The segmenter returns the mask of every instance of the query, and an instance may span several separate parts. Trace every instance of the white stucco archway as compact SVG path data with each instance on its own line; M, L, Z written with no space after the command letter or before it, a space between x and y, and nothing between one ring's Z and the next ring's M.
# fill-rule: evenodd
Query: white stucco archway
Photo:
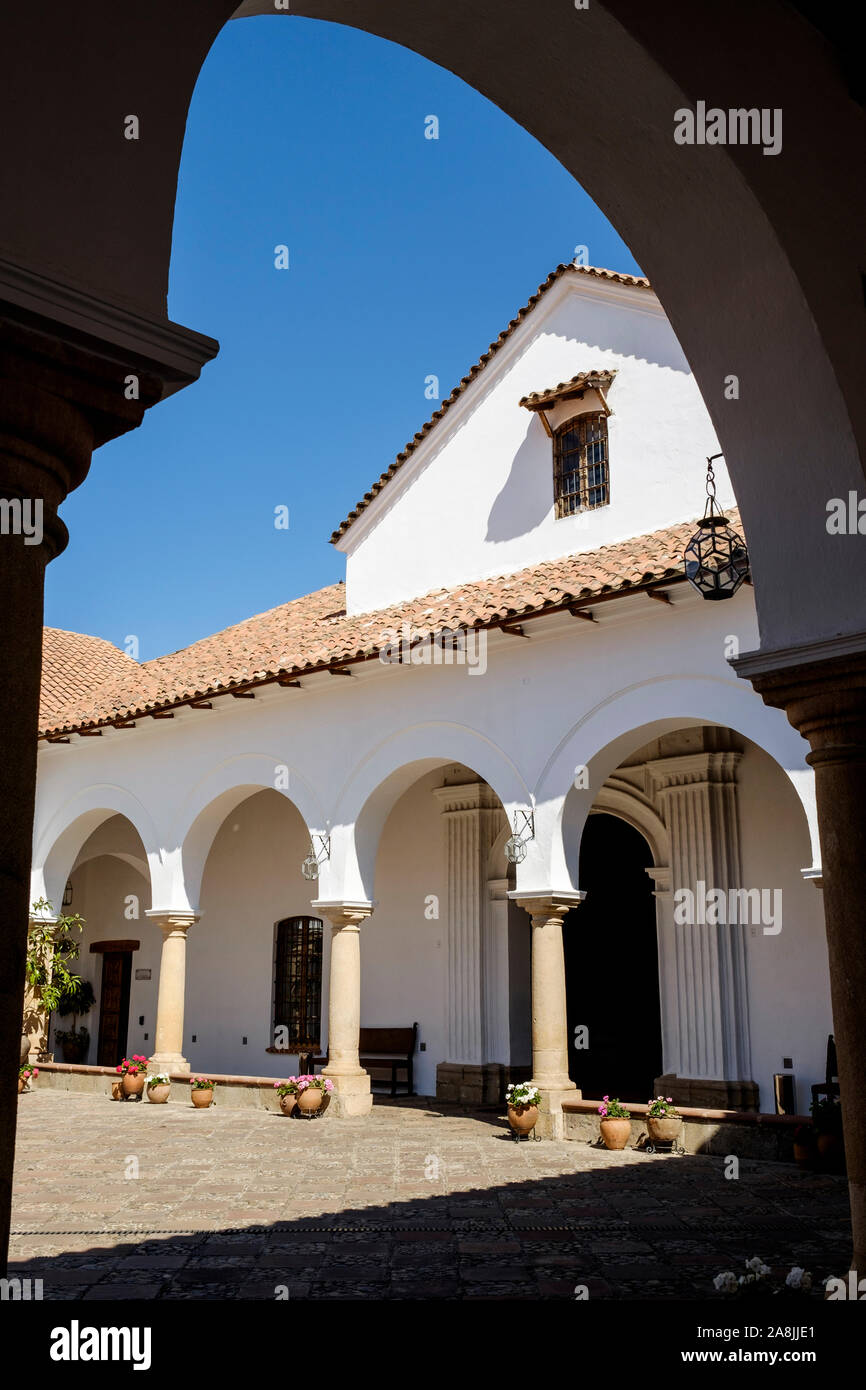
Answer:
M212 770L191 789L178 812L163 847L158 902L155 894L155 908L197 911L205 863L218 830L228 815L244 800L260 791L271 790L282 796L297 810L309 833L323 825L323 814L320 801L308 780L281 757L262 753L247 753L231 757Z
M322 898L372 900L376 855L385 820L396 801L419 777L439 766L455 763L471 768L495 793L510 818L514 807L531 805L530 789L513 761L492 739L467 726L448 722L429 723L399 730L369 751L347 779L337 799L331 824L332 860L324 866L320 883Z
M526 859L526 872L539 880L531 886L545 887L540 878L546 875L550 886L573 887L563 834L563 819L567 801L580 807L580 825L572 818L572 834L578 834L603 784L630 753L652 739L679 728L708 724L727 728L749 739L772 757L788 777L802 806L812 852L812 866L821 865L814 792L814 775L804 760L809 747L781 712L765 706L739 681L707 676L669 676L633 684L615 693L584 714L560 741L538 781L536 793L537 850ZM586 787L574 787L577 769L586 769Z
M99 826L115 815L121 815L132 824L143 845L147 862L146 871L136 864L154 886L161 866L160 838L152 814L138 798L124 788L114 784L97 784L78 792L60 807L41 829L37 826L34 844L31 884L31 902L43 896L57 909L62 901L65 884L80 851L88 839Z

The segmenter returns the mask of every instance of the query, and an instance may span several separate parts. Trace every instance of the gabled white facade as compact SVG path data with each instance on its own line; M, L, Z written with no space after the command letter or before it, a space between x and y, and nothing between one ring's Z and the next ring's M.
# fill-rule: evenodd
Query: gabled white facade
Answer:
M649 289L596 279L574 270L556 281L411 455L336 543L347 555L347 610L361 613L439 589L606 545L697 516L703 507L705 459L718 453L718 443L692 374L655 294ZM539 417L519 404L522 398L598 368L617 372L609 391L610 505L563 519L555 516L551 442ZM719 501L726 506L734 500L722 460L716 466ZM552 426L598 401L564 404L550 414Z

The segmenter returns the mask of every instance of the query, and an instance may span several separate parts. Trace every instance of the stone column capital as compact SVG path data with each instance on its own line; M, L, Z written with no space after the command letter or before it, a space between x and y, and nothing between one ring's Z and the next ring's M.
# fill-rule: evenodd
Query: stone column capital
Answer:
M151 909L145 911L145 917L150 920L162 930L164 934L181 933L185 935L189 928L200 920L202 914L188 909Z
M360 900L349 901L345 900L332 901L314 900L310 905L312 910L326 919L336 928L341 930L348 929L360 930L361 923L371 916L376 905L374 901Z
M827 642L809 661L807 648L802 654L806 659L796 663L791 652L772 654L748 653L732 664L741 678L748 679L765 704L785 711L790 723L811 745L805 760L813 767L830 763L866 761L866 651L854 649L857 638L838 640L846 648L840 652ZM866 644L866 633L858 638ZM771 664L774 654L778 664Z
M533 919L540 918L550 921L562 921L569 911L579 906L586 896L585 892L578 890L523 892L518 889L509 891L508 898L515 901L517 905L529 913Z
M484 810L502 811L501 804L496 794L487 783L480 781L458 784L448 784L442 787L434 788L432 794L440 806L442 813L468 812Z
M742 753L734 749L705 750L648 761L644 766L648 794L699 786L707 782L718 783L734 781Z

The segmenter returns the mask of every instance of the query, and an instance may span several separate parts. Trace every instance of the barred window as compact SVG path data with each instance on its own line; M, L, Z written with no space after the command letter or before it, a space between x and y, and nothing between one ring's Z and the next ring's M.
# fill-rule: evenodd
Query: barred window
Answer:
M604 412L581 414L563 424L554 434L554 480L556 517L561 518L583 510L599 507L609 502L608 438L607 418Z
M297 917L282 920L276 924L274 1000L274 1029L285 1027L288 1032L288 1050L303 1052L320 1044L323 924L321 918Z

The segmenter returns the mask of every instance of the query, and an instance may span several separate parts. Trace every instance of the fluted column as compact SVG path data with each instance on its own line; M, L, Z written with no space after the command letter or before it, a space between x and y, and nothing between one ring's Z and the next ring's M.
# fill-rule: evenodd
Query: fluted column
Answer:
M163 938L161 952L155 1034L155 1049L149 1060L149 1072L190 1072L190 1066L183 1054L183 1037L185 1002L187 938L189 927L199 920L200 915L190 911L172 911L149 910L144 914L160 928Z
M518 891L511 896L531 915L531 1002L533 1082L543 1094L539 1124L542 1132L551 1137L561 1137L563 1132L562 1101L579 1098L580 1092L569 1076L565 965L562 930L563 917L579 904L585 895L578 892L522 895Z
M328 1063L323 1072L334 1082L335 1113L344 1116L367 1115L373 1107L369 1074L360 1066L359 1053L361 990L360 925L372 914L374 904L370 902L330 902L316 901L311 904L313 911L329 920L332 926L329 985Z
M677 1075L658 1078L684 1103L748 1106L758 1103L751 1068L745 927L741 921L708 922L699 920L673 924L676 980L676 1019L666 1021L669 1039L676 1035ZM657 760L646 764L648 783L670 836L672 888L690 890L699 906L705 891L720 890L729 902L729 890L741 887L736 773L741 754L734 749L693 753Z
M437 1097L472 1103L490 1099L485 1067L492 1060L486 1055L488 992L492 982L489 971L487 928L489 908L487 878L488 852L503 822L503 812L497 797L486 783L479 781L436 788L433 794L440 806L444 822L447 887L447 977L446 994L447 1060L437 1066Z

